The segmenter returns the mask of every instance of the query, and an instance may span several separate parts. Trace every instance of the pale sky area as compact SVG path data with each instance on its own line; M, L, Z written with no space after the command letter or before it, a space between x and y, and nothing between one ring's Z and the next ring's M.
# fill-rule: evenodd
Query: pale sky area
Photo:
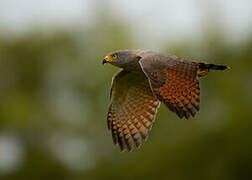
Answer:
M138 38L143 45L146 38L151 41L158 41L165 37L172 40L179 41L182 39L192 39L196 37L200 38L201 32L210 27L214 29L215 24L221 26L226 32L227 39L236 40L245 40L252 31L252 1L250 0L187 0L148 0L84 0L22 0L0 0L0 26L2 31L23 32L32 27L38 27L42 29L47 29L55 26L74 27L71 25L85 25L92 22L97 19L101 18L101 11L106 11L118 20L130 25L134 36Z

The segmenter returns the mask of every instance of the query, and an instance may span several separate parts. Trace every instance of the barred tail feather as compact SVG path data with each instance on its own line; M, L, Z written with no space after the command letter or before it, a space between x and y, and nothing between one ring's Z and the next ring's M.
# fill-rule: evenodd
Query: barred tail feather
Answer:
M224 70L229 69L229 67L225 65L213 64L209 63L197 62L193 62L198 65L199 69L198 68L197 75L200 77L204 76L211 70Z
M212 69L215 70L222 70L229 69L229 67L225 65L214 64L199 62L194 62L199 65L199 69L203 70L207 69L208 70Z

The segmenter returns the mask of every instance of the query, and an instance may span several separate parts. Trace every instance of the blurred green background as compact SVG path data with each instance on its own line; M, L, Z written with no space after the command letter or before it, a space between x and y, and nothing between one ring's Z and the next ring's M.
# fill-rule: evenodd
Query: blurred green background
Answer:
M224 180L239 179L250 179L252 167L252 117L251 113L252 99L252 3L248 1L206 1L186 0L164 2L160 1L101 1L82 0L76 1L27 1L12 1L2 0L0 4L0 122L0 180L31 179L41 180L48 179L80 180L107 179L218 179ZM222 72L212 72L201 79L201 109L194 119L180 120L162 104L148 139L140 148L130 153L126 152L122 153L113 145L111 136L106 127L106 115L109 102L109 89L112 76L118 69L109 65L101 66L102 59L107 53L119 49L151 49L179 56L189 60L204 61L229 65L232 69ZM201 19L194 23L195 18Z

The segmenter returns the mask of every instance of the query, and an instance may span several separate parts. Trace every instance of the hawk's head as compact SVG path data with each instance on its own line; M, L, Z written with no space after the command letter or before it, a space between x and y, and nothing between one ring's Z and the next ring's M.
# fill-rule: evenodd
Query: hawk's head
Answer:
M112 65L126 69L130 69L138 67L140 68L138 62L141 57L137 55L137 52L139 51L133 50L119 50L108 54L103 60L102 64L108 63L112 64Z

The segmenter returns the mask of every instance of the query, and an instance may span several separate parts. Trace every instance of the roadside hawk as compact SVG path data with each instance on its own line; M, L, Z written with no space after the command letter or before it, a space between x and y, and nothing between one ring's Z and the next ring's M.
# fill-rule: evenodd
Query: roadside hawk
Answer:
M120 50L108 54L104 59L102 64L109 63L123 69L115 75L113 79L110 94L111 104L110 102L107 118L107 124L108 128L112 133L113 142L119 145L121 151L128 149L128 152L132 150L134 146L139 147L142 139L146 140L148 132L151 128L154 121L157 110L161 102L165 104L172 112L176 113L179 118L184 118L188 119L192 116L194 117L196 113L200 108L200 90L198 77L204 76L211 70L226 70L228 67L224 65L219 65L200 62L191 62L178 57L151 51L143 50Z

